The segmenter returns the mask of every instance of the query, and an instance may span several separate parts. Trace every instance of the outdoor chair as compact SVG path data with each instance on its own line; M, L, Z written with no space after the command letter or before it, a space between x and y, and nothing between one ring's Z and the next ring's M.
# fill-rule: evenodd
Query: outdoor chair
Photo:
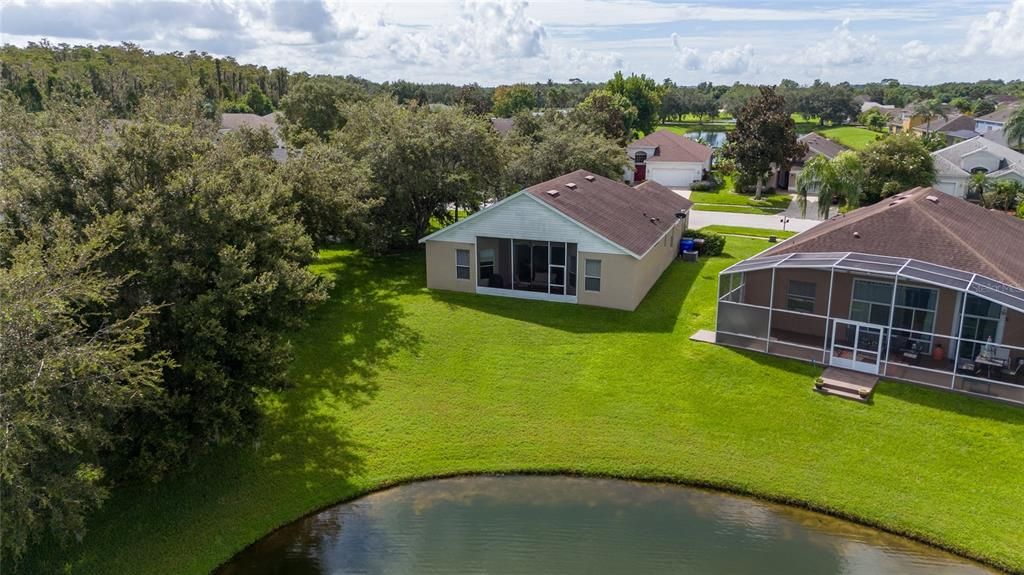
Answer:
M1012 379L1015 380L1024 375L1024 357L1018 357L1013 367L1009 367L1003 368L1000 372L1000 374Z

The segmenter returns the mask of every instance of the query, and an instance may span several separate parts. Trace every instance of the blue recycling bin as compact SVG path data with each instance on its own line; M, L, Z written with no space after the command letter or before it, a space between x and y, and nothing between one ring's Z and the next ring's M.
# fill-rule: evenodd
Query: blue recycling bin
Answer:
M680 254L691 252L695 251L695 244L693 238L681 238L679 244L679 250Z

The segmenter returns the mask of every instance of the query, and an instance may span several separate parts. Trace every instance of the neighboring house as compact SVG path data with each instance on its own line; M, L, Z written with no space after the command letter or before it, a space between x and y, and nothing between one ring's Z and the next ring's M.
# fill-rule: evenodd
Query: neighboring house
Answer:
M1024 250L1024 221L941 193L931 188L917 188L834 218L722 271L720 275L716 343L902 380L1024 403L1024 368L1014 374L1017 365L1024 357Z
M957 133L962 136L969 132L973 133L975 129L975 119L968 115L957 114L944 118L940 116L935 118L928 122L924 122L917 125L912 128L912 132L916 135L921 136L930 133L932 134L939 133L944 135L948 145L969 138L957 137L951 134Z
M972 173L985 173L992 180L1011 179L1024 182L1024 154L1018 152L985 137L976 137L952 145L932 153L936 175L935 188L947 194L966 199L968 195L968 186Z
M1011 103L1003 106L990 113L975 119L976 126L975 131L983 134L989 131L1004 128L1009 119L1020 107L1020 103Z
M908 132L918 125L924 122L924 117L915 114L913 108L892 108L884 111L891 117L888 123L888 128L891 133L901 133Z
M634 310L677 254L679 241L685 229L691 201L650 180L635 187L579 170L526 189L420 240L426 247L427 288L520 298L575 303L628 310Z
M799 137L798 141L807 145L808 151L801 160L791 165L789 171L776 171L774 182L776 189L796 190L798 177L807 161L817 156L823 156L831 160L841 152L847 150L847 147L820 134L812 132Z
M627 147L627 155L635 167L631 170L627 168L624 174L624 180L628 182L640 182L651 180L669 187L689 187L693 182L702 180L711 168L712 148L694 141L686 137L667 130L659 130L631 143Z
M872 109L877 109L881 111L890 113L897 108L893 105L884 105L877 102L867 100L860 103L860 109L861 113L868 111Z
M968 140L982 135L970 129L959 129L946 132L945 133L947 144L952 144Z
M289 155L279 132L278 117L281 112L273 112L263 116L250 113L225 113L221 115L221 126L218 134L223 134L239 130L244 127L256 130L266 127L275 138L277 145L272 153L272 157L279 162L285 161Z
M503 136L512 130L514 126L514 118L499 118L495 117L490 119L492 127L497 133Z

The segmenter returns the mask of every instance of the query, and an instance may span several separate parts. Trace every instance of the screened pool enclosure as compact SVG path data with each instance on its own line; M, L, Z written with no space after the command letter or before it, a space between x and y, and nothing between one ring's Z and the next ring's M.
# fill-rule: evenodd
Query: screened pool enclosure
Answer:
M847 252L841 253L799 253L756 257L735 264L720 273L716 339L719 343L883 376L1024 403L1024 290L980 275L913 259Z

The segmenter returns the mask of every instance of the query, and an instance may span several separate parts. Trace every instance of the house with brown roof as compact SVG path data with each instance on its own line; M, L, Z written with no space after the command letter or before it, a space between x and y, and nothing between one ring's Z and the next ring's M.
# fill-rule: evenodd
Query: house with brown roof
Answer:
M1024 221L1000 212L991 211L931 188L915 188L879 203L837 216L720 273L716 343L894 379L992 397L1024 404L1024 257Z
M849 148L816 132L810 132L799 137L798 141L806 145L808 151L801 160L790 165L789 170L774 170L774 186L778 189L796 190L798 178L805 164L816 156L823 156L829 159L835 158L839 153Z
M688 188L693 182L702 180L711 169L712 148L683 136L667 130L658 130L627 145L627 154L634 167L625 171L624 180L628 182L642 182L646 180L652 180L665 186L681 188Z
M522 190L420 240L426 247L427 288L579 304L634 310L677 254L679 241L685 229L691 202L656 182L648 181L634 187L579 170Z

